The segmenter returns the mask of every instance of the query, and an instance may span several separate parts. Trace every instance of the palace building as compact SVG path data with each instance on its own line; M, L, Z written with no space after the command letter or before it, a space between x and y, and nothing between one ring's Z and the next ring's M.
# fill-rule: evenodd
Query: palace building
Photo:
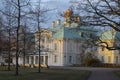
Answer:
M39 59L39 51L40 53L40 60L41 64L51 66L69 66L83 63L86 56L86 55L90 53L93 54L93 55L104 63L115 64L119 64L120 62L120 55L118 50L109 50L107 49L103 46L95 46L94 44L95 42L96 44L98 36L102 41L109 43L107 44L111 46L116 45L120 46L119 42L119 41L117 38L119 37L119 33L115 31L111 30L105 31L101 33L98 30L91 26L82 25L81 22L80 16L76 15L74 15L73 11L70 9L69 9L64 12L64 22L62 22L59 18L57 21L53 21L51 26L48 28L42 28L38 31L33 34L34 33L30 33L26 35L27 37L26 43L28 48L26 53L28 54L23 55L19 56L18 62L19 60L19 65L23 65L23 63L27 64L25 65L27 66L34 65L32 66L38 67ZM24 36L24 31L21 27L20 30L20 39L23 39L25 35ZM13 57L13 64L15 64L15 57ZM24 61L24 57L25 57L25 63ZM20 43L21 45L22 47L22 43ZM105 44L100 44L103 45Z
M83 61L86 54L90 52L91 53L96 54L97 50L97 48L92 46L91 43L91 42L97 35L97 30L94 29L89 27L90 26L85 26L81 25L80 17L78 16L74 16L72 10L69 9L64 12L64 20L63 24L59 18L56 22L54 20L51 27L47 29L41 29L34 34L35 38L35 52L26 56L26 64L33 64L37 66L39 57L38 59L39 50L38 52L39 42L39 33L40 35L40 48L41 64L46 64L50 66L68 66L76 64L81 64Z
M102 32L100 37L101 41L107 43L107 45L105 44L103 43L99 45L103 45L99 47L98 50L98 60L99 58L102 62L103 63L113 64L120 65L120 50L118 49L114 50L110 50L104 47L107 46L108 44L108 46L112 48L113 46L113 48L118 47L120 46L120 32L118 32L114 30L109 30Z

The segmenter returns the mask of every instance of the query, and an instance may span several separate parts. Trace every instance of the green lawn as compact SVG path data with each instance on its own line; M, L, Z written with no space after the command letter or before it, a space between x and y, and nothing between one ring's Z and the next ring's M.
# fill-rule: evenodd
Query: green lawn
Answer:
M37 70L39 69L35 68L20 68L19 71L19 76L15 76L15 72L13 68L11 71L6 71L6 68L0 68L0 80L87 80L87 78L90 74L90 73L89 71L85 71L81 70L82 71L72 70L58 69L41 69L41 73L37 73Z

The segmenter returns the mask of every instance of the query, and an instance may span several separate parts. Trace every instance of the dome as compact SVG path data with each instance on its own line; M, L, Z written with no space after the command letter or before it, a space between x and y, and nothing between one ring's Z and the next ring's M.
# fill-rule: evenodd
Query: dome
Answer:
M74 12L70 9L67 9L64 13L64 17L70 17L73 13Z

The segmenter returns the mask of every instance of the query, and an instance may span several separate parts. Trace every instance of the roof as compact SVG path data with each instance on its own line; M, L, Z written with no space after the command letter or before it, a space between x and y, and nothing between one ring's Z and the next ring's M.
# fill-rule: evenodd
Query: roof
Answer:
M100 38L102 40L109 40L116 39L120 39L120 32L116 32L115 30L107 30L103 32L102 31Z
M91 39L90 36L90 34L94 35L94 36L98 34L96 34L97 30L95 30L91 27L82 26L74 24L73 23L72 27L67 27L63 25L56 26L55 28L49 30L51 30L53 34L53 35L51 39ZM73 27L74 26L76 27Z

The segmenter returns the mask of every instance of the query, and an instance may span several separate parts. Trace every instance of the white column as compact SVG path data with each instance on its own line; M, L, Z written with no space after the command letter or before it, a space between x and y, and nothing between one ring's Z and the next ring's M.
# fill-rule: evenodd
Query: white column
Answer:
M31 56L29 56L29 64L31 64Z
M43 56L43 64L47 64L45 63L46 61L45 56Z

